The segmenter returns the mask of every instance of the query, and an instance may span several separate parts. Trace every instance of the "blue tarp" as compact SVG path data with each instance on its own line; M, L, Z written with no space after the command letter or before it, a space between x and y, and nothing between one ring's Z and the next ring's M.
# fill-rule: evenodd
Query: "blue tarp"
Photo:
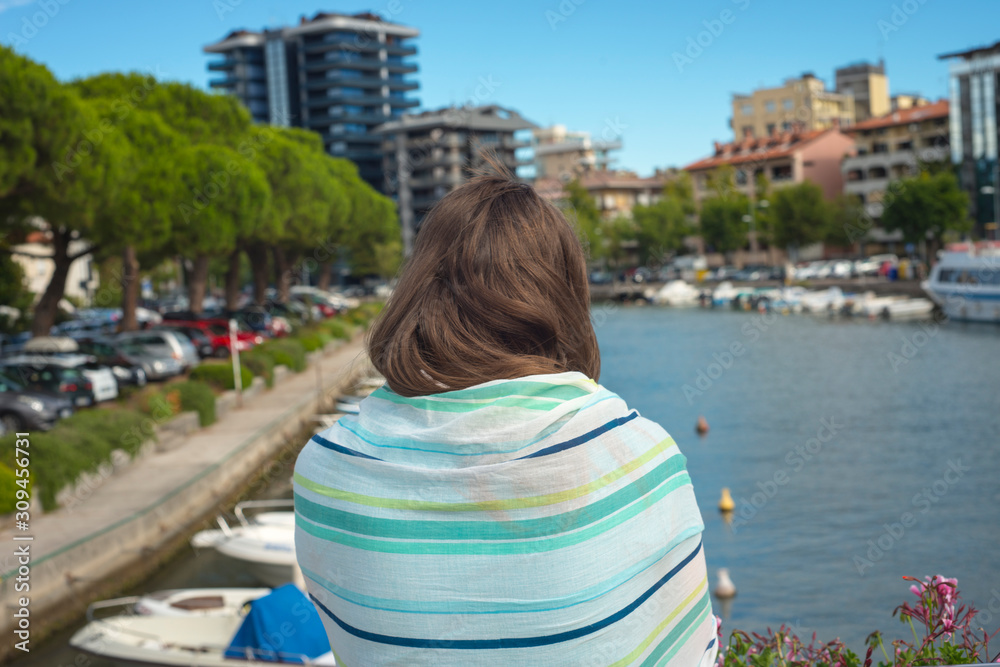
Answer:
M287 584L250 603L251 608L225 653L225 658L239 658L278 663L303 664L302 657L315 658L331 650L325 630L313 603L293 584Z

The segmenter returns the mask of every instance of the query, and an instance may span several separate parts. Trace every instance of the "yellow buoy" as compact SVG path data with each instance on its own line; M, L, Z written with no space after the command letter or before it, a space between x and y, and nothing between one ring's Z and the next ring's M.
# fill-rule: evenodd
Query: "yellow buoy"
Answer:
M730 512L734 510L735 504L731 496L729 488L724 488L723 487L719 504L719 510L723 512Z

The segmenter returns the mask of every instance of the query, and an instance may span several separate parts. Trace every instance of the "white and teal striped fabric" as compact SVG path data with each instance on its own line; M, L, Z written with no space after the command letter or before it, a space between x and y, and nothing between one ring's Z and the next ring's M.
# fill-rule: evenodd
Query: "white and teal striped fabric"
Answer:
M382 387L362 402L359 416L349 416L311 439L297 459L294 477L297 556L310 594L325 624L338 664L354 667L382 665L509 665L513 666L712 665L717 654L716 631L701 542L703 525L682 454L665 430L627 407L622 399L579 372L571 372L497 381L423 397L407 398Z

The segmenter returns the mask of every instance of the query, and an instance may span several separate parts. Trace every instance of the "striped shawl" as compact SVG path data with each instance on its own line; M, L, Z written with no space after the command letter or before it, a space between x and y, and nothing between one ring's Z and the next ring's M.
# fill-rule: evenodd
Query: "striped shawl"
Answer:
M359 416L349 416L311 439L297 459L294 476L297 558L328 633L338 664L354 667L378 665L691 665L711 665L716 655L715 628L701 542L703 525L682 454L665 430L627 407L622 399L580 373L571 372L484 383L467 389L414 398L403 397L383 386L362 402Z

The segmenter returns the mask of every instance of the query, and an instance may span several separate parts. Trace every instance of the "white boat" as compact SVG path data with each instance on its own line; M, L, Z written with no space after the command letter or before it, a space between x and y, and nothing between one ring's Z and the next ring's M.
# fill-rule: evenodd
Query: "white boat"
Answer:
M930 318L936 305L928 299L922 298L910 298L890 303L883 309L881 315L891 320L901 320L924 319Z
M843 305L845 301L845 297L842 291L839 287L831 287L825 290L810 292L801 295L799 302L803 311L815 314L826 314L830 312L839 310Z
M682 280L674 280L668 282L657 291L647 295L652 302L657 304L677 307L686 306L696 306L699 302L700 290Z
M888 295L886 296L877 296L866 299L860 306L858 310L858 315L873 319L883 315L886 309L892 305L907 300L907 297L900 295Z
M940 308L949 319L1000 323L1000 243L995 241L972 244L955 244L940 254L940 261L934 266L928 279L921 283L921 287Z
M158 591L140 596L130 596L95 602L87 608L87 621L94 621L99 611L117 608L126 614L152 616L225 616L238 615L247 603L270 593L271 588L202 588L200 589L174 589Z
M294 511L261 512L248 519L245 513L246 509L292 505L292 500L275 500L271 501L247 501L236 506L235 513L240 524L231 527L223 516L216 517L220 528L200 531L191 538L191 545L197 549L213 549L232 559L259 581L270 586L279 586L294 580L296 566L294 535Z
M718 284L712 292L712 307L724 307L729 306L731 301L740 293L742 288L737 288L729 281L723 281Z
M295 586L287 585L252 600L245 614L243 607L230 613L215 615L142 615L124 614L91 620L71 637L69 643L73 648L123 667L219 667L238 664L258 665L291 664L318 665L336 665L325 630L313 604Z

